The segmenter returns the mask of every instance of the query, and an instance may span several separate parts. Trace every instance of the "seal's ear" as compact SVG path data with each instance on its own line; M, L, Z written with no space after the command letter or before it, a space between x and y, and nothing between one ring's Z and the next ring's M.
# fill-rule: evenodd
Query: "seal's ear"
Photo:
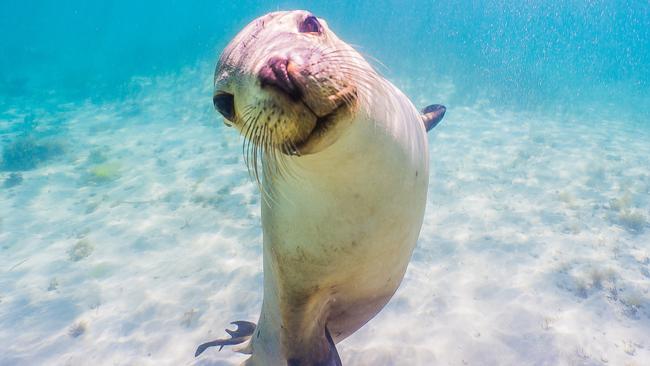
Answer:
M433 104L426 107L422 110L422 119L427 132L434 128L442 119L444 116L446 111L446 107L442 105L437 104Z

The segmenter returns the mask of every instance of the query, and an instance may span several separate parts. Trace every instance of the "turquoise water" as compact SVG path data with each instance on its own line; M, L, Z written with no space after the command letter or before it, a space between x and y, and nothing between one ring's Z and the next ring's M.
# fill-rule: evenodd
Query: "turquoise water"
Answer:
M368 57L378 70L408 95L418 107L440 102L448 107L447 117L430 135L431 173L427 212L416 252L400 290L382 313L338 348L346 365L493 365L650 364L650 3L643 1L508 2L504 1L268 2L173 1L51 2L0 2L0 343L0 365L173 364L236 365L244 358L228 350L192 357L197 344L222 335L230 320L256 320L261 302L261 235L257 187L249 179L241 154L241 141L234 130L225 128L211 105L212 72L219 52L240 29L257 16L280 9L308 9L324 19L337 34Z
M0 61L0 82L3 97L58 96L65 101L91 98L95 100L124 95L133 76L152 76L176 72L181 68L201 60L213 60L229 40L250 20L270 10L306 8L325 18L339 35L385 65L385 73L390 76L437 80L450 78L458 89L454 101L466 103L483 96L504 97L515 105L529 108L552 102L555 108L570 106L577 103L619 103L631 99L646 100L650 86L650 11L647 3L640 1L571 1L560 4L532 1L516 4L504 1L466 1L462 3L422 1L391 1L378 4L372 1L346 2L264 2L164 1L160 3L115 1L97 4L79 1L53 2L28 2L17 5L8 2L2 3L1 44L4 51Z

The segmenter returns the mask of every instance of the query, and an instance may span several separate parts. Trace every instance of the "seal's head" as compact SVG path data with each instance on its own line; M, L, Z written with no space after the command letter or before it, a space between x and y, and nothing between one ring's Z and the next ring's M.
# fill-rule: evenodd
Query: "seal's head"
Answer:
M215 71L213 100L215 107L224 117L227 125L236 127L245 138L247 157L255 159L260 150L268 157L276 155L301 155L319 152L334 143L351 122L357 110L364 87L376 75L371 66L352 48L330 31L326 22L305 11L272 12L257 19L244 28L224 50Z

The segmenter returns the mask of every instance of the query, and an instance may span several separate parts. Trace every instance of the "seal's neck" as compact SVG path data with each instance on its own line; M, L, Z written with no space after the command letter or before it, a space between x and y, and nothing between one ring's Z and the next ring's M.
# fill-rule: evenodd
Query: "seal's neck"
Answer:
M384 161L398 159L405 165L409 162L428 161L426 134L419 113L407 97L391 84L385 85L364 101L365 106L361 109L335 143L318 153L291 158L289 164L298 177L303 176L307 179L318 178L325 179L329 176L339 177L347 175L370 174L385 174L385 169L391 169L391 164L383 164Z

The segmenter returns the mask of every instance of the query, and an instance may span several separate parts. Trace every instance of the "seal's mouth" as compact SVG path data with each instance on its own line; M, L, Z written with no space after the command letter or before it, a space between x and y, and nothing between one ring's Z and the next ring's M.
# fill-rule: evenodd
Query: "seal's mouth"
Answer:
M298 142L294 143L294 147L293 151L283 152L292 155L301 155L301 151L304 151L307 145L314 140L325 134L332 127L336 124L336 120L337 114L342 111L343 108L345 108L345 103L341 103L337 108L330 113L324 116L317 118L315 126L312 130L307 137Z
M289 60L273 56L261 69L257 75L262 89L271 89L278 93L287 97L291 102L300 104L316 118L316 122L310 133L298 141L293 141L290 148L283 148L281 152L291 155L300 155L308 144L322 136L332 127L336 124L337 115L341 113L343 108L350 105L356 96L354 88L348 87L331 95L322 97L315 101L313 97L314 91L308 90L309 86L305 84L305 77L298 66Z

